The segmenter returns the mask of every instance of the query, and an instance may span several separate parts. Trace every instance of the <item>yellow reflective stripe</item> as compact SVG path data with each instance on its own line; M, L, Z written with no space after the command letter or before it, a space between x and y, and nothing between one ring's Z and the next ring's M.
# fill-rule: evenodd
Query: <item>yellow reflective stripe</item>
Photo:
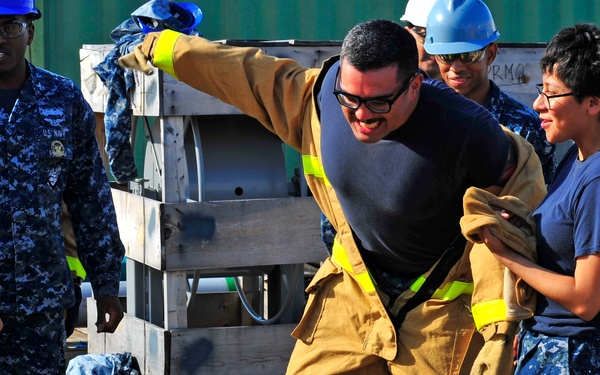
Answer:
M360 285L362 286L367 293L375 292L376 288L375 289L375 285L371 276L368 272L364 272L359 274L355 274L355 276Z
M411 290L416 293L421 287L423 283L424 283L426 279L424 276L420 276L410 287Z
M343 247L335 238L332 249L332 257L342 268L346 269L349 273L354 274L354 272L348 258L344 247Z
M466 294L471 295L473 292L473 282L468 282L454 281L451 283L447 283L443 288L439 289L438 288L431 298L437 299L446 300L453 300L457 298L461 295Z
M335 239L332 250L332 259L340 266L346 270L346 271L355 276L356 279L366 292L370 293L375 291L375 285L373 280L368 272L364 272L355 274L347 256L345 248Z
M66 256L66 257L69 267L70 270L75 272L77 276L81 278L83 281L86 277L86 272L82 264L79 259L74 257L68 256Z
M174 64L173 59L174 49L177 39L183 34L172 30L167 29L162 31L156 42L156 46L154 49L153 59L152 64L156 67L166 72L177 79L174 69Z
M350 273L355 275L356 278L367 292L374 291L375 289L375 284L370 274L367 272L355 274L350 264L344 247L335 238L332 251L332 257L339 265ZM473 292L473 283L471 282L453 281L453 282L445 284L443 288L437 289L431 298L446 300L453 300L464 294L471 295ZM410 287L411 290L416 293L422 286L426 279L424 276L420 276Z
M453 300L459 297L460 295L465 294L471 295L473 292L473 283L471 282L453 281L453 282L445 284L442 288L438 288L434 293L431 298L439 299L444 300ZM422 286L426 279L424 276L420 276L410 287L411 290L416 293Z
M318 178L323 178L326 185L329 185L329 182L326 176L322 165L316 156L308 155L302 155L302 160L304 172L307 175L312 175Z
M475 324L478 330L483 327L487 325L495 322L502 321L506 320L506 305L503 299L488 301L476 304L472 306L472 313Z

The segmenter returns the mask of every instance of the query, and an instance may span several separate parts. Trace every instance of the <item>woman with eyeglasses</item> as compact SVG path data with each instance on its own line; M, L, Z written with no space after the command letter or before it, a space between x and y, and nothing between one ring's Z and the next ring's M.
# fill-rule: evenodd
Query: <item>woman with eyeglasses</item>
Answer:
M485 242L498 260L538 292L536 311L533 318L523 321L518 343L517 374L596 374L600 372L600 299L597 294L600 288L600 184L600 84L600 30L594 24L579 24L562 30L553 38L540 62L544 81L538 86L539 94L533 105L539 114L548 139L552 144L572 139L575 143L567 152L559 165L547 196L534 213L538 260L537 264L527 260L508 248L485 228ZM510 213L502 212L504 218L510 218Z

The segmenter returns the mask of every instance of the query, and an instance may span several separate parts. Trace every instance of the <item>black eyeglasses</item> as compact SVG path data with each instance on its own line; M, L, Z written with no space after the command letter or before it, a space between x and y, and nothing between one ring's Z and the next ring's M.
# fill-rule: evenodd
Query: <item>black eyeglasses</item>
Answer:
M535 84L539 97L540 95L543 99L545 107L549 110L551 109L550 99L554 98L570 96L576 95L576 93L574 92L570 92L559 94L552 95L548 95L542 91L543 89L543 84Z
M392 99L387 99L382 97L362 98L362 97L346 93L340 90L334 89L333 93L336 97L338 101L342 106L355 110L359 108L364 103L365 105L372 113L383 114L390 112L391 108L394 103L406 90L418 72L416 72L409 77L404 83L398 92L394 96ZM335 87L339 87L340 68L339 67L336 76Z
M6 39L13 39L23 35L25 29L29 24L28 22L17 20L12 21L12 22L0 25L0 35Z
M426 35L426 29L424 28L420 28L418 27L414 26L409 29L416 35L416 40L423 44L425 43Z
M441 54L435 55L437 61L446 65L452 65L456 59L461 61L467 65L473 64L482 60L485 54L487 46L479 50L469 52L453 54Z

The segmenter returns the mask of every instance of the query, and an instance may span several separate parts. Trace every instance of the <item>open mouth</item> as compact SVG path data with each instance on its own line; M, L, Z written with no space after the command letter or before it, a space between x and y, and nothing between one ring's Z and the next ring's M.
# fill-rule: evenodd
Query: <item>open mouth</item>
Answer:
M360 131L364 133L370 133L381 125L381 122L382 121L378 120L376 121L364 122L360 121L356 121L356 124Z

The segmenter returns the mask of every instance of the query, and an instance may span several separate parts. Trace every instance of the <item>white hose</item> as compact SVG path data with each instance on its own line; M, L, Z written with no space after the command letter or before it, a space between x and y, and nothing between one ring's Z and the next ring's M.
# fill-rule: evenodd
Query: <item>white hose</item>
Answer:
M295 267L289 291L281 308L277 314L271 318L267 319L257 314L248 301L240 285L239 277L234 277L234 283L242 304L255 322L264 325L270 325L278 322L287 311L291 304L298 285L301 280L301 274L303 277L304 264L297 264Z

